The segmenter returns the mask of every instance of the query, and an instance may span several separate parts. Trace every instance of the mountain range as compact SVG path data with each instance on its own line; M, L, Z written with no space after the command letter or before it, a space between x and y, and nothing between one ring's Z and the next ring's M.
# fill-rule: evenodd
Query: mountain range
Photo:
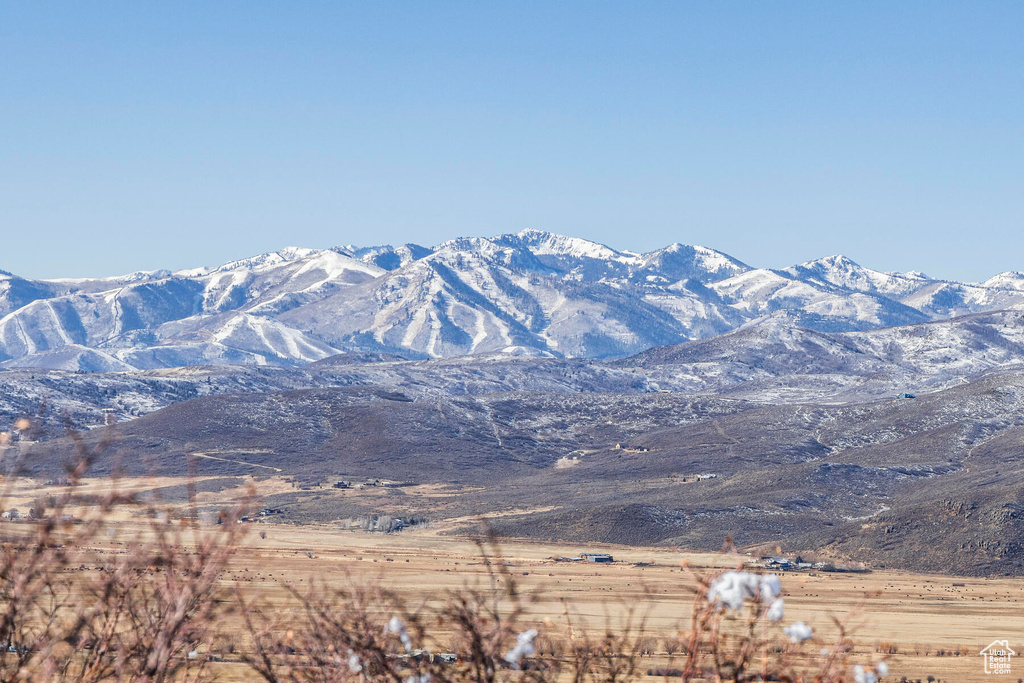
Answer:
M40 481L59 479L76 448L116 444L95 461L95 473L198 475L211 494L266 475L281 479L264 503L284 511L284 521L329 523L381 514L458 521L488 516L501 535L567 541L719 547L726 536L751 551L782 547L808 556L927 571L1024 576L1024 273L1005 273L979 285L936 280L919 273L881 273L836 255L781 270L755 269L719 251L676 244L645 255L618 251L588 241L527 230L499 237L458 239L430 248L417 246L283 250L210 268L80 280L32 280L0 274L0 429L33 415L30 428L6 431L0 472L25 472ZM403 483L376 496L333 488L332 482L378 478Z
M391 353L412 360L498 353L541 357L619 359L656 347L706 339L773 320L819 333L843 333L937 321L976 313L1024 308L1024 273L1006 272L979 284L934 280L920 273L885 273L865 268L845 257L833 256L779 270L757 269L714 249L676 244L644 254L616 250L582 239L528 230L490 238L459 238L429 248L416 245L317 249L288 248L211 268L138 272L113 278L30 280L0 271L0 367L111 372L208 365L300 366L342 353Z
M714 338L658 347L624 359L606 360L527 357L498 353L446 359L406 360L384 353L341 354L300 367L208 366L111 373L21 370L0 371L0 424L29 413L41 416L0 455L0 471L27 473L39 482L61 477L67 462L82 444L96 454L93 473L139 475L199 476L206 492L245 487L255 478L274 477L265 505L284 511L280 521L328 524L383 514L418 519L471 520L489 516L498 534L572 543L605 542L715 549L728 537L750 552L787 552L836 561L958 574L1024 574L1024 330L1024 312L1004 311L959 317L953 320L858 332L828 333L800 329L776 317ZM381 479L402 482L375 495L334 489L333 482ZM64 435L68 424L80 428L76 439ZM203 503L214 513L218 497Z

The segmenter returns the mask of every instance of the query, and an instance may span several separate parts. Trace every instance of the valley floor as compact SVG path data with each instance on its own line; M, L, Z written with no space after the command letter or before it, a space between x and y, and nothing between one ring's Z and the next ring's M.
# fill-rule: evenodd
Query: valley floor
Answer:
M980 579L884 571L861 574L786 572L781 575L786 596L785 624L802 619L826 640L835 634L831 619L851 616L852 638L857 644L853 661L871 662L883 647L890 652L891 680L935 678L959 682L985 679L980 651L994 640L1010 639L1012 648L1020 641L1020 615L1024 609L1024 583L1019 579ZM726 553L699 554L663 549L507 542L501 551L523 589L536 591L544 597L531 608L540 623L545 617L560 622L565 605L593 628L622 628L626 612L633 607L646 615L646 630L659 639L688 628L696 574L736 567L745 557ZM476 546L469 539L439 535L435 529L388 534L342 531L326 526L295 527L267 524L265 540L253 534L235 559L234 576L251 580L273 591L285 583L316 576L331 581L377 581L406 595L411 601L428 600L485 575ZM552 559L588 551L606 551L616 560L609 565L557 562ZM663 656L655 655L647 666L655 667Z
M993 641L1008 639L1015 651L1024 653L1019 617L1024 609L1024 581L1018 578L970 578L883 570L863 573L781 572L786 608L784 624L805 620L825 643L837 632L832 620L850 618L855 662L871 663L887 652L892 672L886 680L926 680L929 675L944 681L986 680L980 651ZM342 529L338 524L294 524L264 520L253 521L230 566L226 580L252 588L253 594L274 604L287 605L288 586L301 587L309 582L379 584L402 594L410 604L437 601L466 584L486 579L486 571L474 539L453 533L471 520L459 518L389 534ZM566 609L591 630L623 629L630 610L657 642L688 629L696 577L751 563L754 558L741 553L693 553L678 549L596 544L562 544L507 541L500 545L501 554L524 592L538 595L522 622L548 623L561 628ZM110 541L110 552L117 552L122 540L148 528L148 522L123 510ZM229 658L213 665L226 680L253 680L253 674ZM13 489L7 505L24 506L43 489L24 481ZM570 557L597 550L615 556L612 564L555 561L555 557ZM640 664L645 669L664 666L666 655L661 647ZM110 484L95 479L82 486L82 493L99 492ZM174 487L182 482L153 480L145 483ZM206 501L222 493L199 493Z

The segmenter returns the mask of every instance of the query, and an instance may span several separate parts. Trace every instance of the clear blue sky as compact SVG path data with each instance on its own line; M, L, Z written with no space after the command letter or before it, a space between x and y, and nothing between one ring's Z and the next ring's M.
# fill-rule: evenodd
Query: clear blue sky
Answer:
M282 247L415 242L429 245L461 235L491 235L531 227L594 239L618 248L648 250L675 241L713 246L757 266L779 267L838 252L877 269L920 269L939 277L974 280L1024 266L1024 7L1021 2L606 2L124 2L0 2L0 268L35 277L106 275L142 269L207 265Z

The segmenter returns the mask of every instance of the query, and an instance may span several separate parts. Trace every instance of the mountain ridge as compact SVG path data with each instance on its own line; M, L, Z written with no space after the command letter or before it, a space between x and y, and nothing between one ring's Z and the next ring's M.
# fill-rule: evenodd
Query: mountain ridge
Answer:
M490 237L461 237L428 248L415 244L319 249L288 247L211 267L137 272L110 278L33 280L11 275L0 278L0 368L27 367L95 371L214 363L295 366L340 353L384 352L439 358L498 352L535 356L602 358L626 357L653 347L709 338L785 312L800 326L825 332L861 331L1024 307L1024 273L1001 273L980 284L931 279L919 273L882 273L838 254L781 269L756 268L713 248L676 243L645 253L619 250L588 240L533 229Z
M200 341L135 349L134 361L149 353L176 367L106 372L17 369L0 372L0 423L18 425L17 417L34 416L31 430L13 429L3 465L44 481L59 475L77 441L65 433L70 426L92 447L112 437L116 447L93 463L99 476L123 467L125 475L243 476L274 471L301 486L265 500L294 521L330 522L381 512L373 500L339 494L309 498L302 489L342 480L380 478L414 485L446 486L459 493L439 510L437 497L408 495L387 502L414 517L473 519L498 512L493 529L501 535L573 542L606 542L717 548L727 535L748 550L784 545L788 552L923 571L1024 575L1024 463L1024 311L997 311L905 326L841 332L803 329L800 312L779 310L722 335L654 348L624 359L543 358L499 352L420 360L383 352L347 353L285 367L230 364L248 335L276 352L303 343L286 324L230 309L207 317L208 330L188 316L174 323ZM118 359L106 352L69 344L46 353L78 353L93 366ZM215 348L222 364L183 365L181 361L207 359ZM238 456L198 458L214 451ZM376 279L352 287L375 287Z

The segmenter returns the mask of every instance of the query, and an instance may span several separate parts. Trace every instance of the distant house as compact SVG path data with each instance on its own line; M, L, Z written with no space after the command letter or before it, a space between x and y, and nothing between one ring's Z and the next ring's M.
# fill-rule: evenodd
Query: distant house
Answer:
M912 399L916 398L915 394L907 392L906 392L899 394L897 397L898 400L908 399Z
M609 554L605 553L581 553L580 557L586 561L596 563L610 563L614 561L613 557Z
M775 568L786 570L791 568L792 564L789 559L782 557L767 557L763 558L766 567Z

